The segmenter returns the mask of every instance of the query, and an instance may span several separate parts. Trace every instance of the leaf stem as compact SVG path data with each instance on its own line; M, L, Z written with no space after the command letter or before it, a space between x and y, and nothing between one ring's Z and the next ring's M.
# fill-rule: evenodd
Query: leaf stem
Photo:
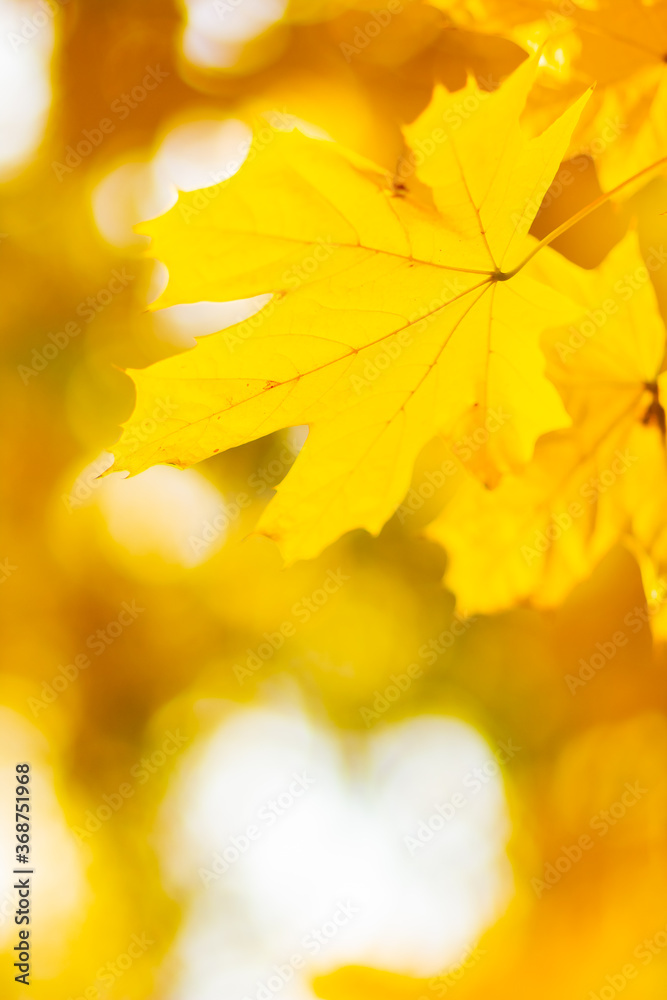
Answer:
M616 194L635 181L660 166L667 163L667 156L664 156L625 180L609 191L601 195L559 226L536 244L530 253L514 268L508 272L502 272L495 276L497 280L507 280L515 275L544 247L550 244L557 238L604 204Z

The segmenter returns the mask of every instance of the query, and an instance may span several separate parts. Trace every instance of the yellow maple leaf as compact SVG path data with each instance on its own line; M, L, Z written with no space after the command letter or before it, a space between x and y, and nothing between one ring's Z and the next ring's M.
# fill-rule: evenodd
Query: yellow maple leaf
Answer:
M568 156L586 153L594 159L603 187L611 189L649 163L667 156L667 0L600 0L595 5L569 0L556 4L546 0L443 0L442 4L462 24L482 31L503 34L529 50L540 44L544 73L531 101L530 118L537 124L550 119L585 88L595 85L594 95L574 134Z
M640 256L635 233L628 234L596 271L586 272L562 260L558 282L584 304L577 323L548 332L548 372L559 389L573 421L573 428L545 435L537 444L533 460L520 474L507 476L496 490L489 492L470 476L427 533L446 547L450 558L447 581L467 610L494 612L526 599L539 606L555 605L565 597L575 583L587 576L611 547L627 535L649 550L658 542L665 548L665 534L662 527L667 490L664 433L665 374L661 374L665 352L665 333L649 274L667 263L663 249L651 251L645 265ZM667 551L659 557L667 568Z
M158 307L203 300L241 299L272 292L274 298L253 319L201 340L193 350L133 373L137 388L137 406L115 451L117 469L136 473L157 462L185 467L218 452L292 425L309 424L309 439L260 523L260 529L280 542L287 560L310 557L347 530L362 527L377 534L405 494L415 458L424 444L453 419L469 413L473 423L490 408L504 407L514 415L489 446L490 476L529 461L537 436L568 421L557 392L544 376L539 332L576 316L574 303L521 269L538 244L526 232L559 164L585 97L539 137L528 140L518 122L535 73L536 61L524 65L493 95L472 83L453 96L439 89L431 106L408 131L415 153L402 162L396 179L332 143L276 130L270 141L253 148L241 172L220 186L182 196L169 214L142 227L153 237L152 253L167 264L171 279ZM145 432L158 400L169 397L172 413ZM425 193L421 200L407 194L413 186Z
M631 0L619 4L605 0L598 11L579 11L576 19L579 53L574 60L574 70L579 80L585 83L595 79L597 92L594 113L579 141L594 157L602 184L611 188L648 163L667 156L667 2L661 0L654 4Z

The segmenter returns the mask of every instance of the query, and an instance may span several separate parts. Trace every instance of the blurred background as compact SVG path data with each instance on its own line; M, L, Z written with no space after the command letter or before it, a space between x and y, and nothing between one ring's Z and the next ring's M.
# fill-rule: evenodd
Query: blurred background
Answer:
M212 186L240 168L251 133L267 121L338 139L393 171L404 149L401 128L427 106L435 82L457 90L471 73L492 90L540 40L475 22L474 4L311 0L0 0L0 285L2 298L0 604L2 647L0 758L3 790L0 937L8 996L23 988L13 982L12 780L17 760L33 765L33 997L198 1000L469 998L663 996L667 983L667 730L664 650L653 642L638 565L627 551L615 548L560 607L542 612L526 606L488 617L469 615L441 585L447 553L421 536L443 499L437 494L392 520L378 538L352 532L314 561L285 569L272 542L251 533L259 514L298 453L306 431L296 427L216 457L187 472L159 466L129 481L99 477L134 401L126 368L145 366L242 317L243 304L147 310L167 278L132 227L173 205L178 191ZM647 242L664 238L664 220L645 207L664 197L664 181L651 181L623 204L606 205L555 245L586 268L599 263L632 223ZM532 231L544 235L600 192L600 170L584 142L574 185L546 199ZM640 625L592 679L574 690L567 682L630 614ZM573 64L554 46L545 48L540 86L554 95ZM660 271L655 290L667 302L667 278ZM567 76L568 94L588 83Z

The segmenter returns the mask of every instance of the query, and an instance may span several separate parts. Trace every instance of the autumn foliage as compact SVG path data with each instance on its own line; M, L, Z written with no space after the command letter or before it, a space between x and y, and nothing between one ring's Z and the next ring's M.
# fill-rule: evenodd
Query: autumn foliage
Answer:
M174 949L196 890L174 888L156 845L169 825L162 808L180 771L181 743L166 751L166 735L185 731L183 757L198 750L230 714L293 699L330 740L368 752L398 722L435 715L465 720L494 747L510 738L522 749L499 764L512 830L501 851L513 874L507 900L482 929L475 950L431 978L358 964L312 969L312 990L324 1000L522 999L659 998L667 985L667 826L665 641L667 634L666 304L667 300L667 3L662 0L389 0L291 0L242 38L222 29L239 5L221 0L197 21L192 4L73 1L54 13L53 96L39 147L0 186L3 323L5 565L0 570L5 653L1 710L13 713L3 762L25 746L47 768L76 886L33 989L37 997L79 997L136 930L155 942L107 995L140 999L169 997ZM201 121L222 128L228 142L213 169L197 145ZM131 791L110 821L87 820L128 779ZM167 174L180 159L195 171L196 184Z

